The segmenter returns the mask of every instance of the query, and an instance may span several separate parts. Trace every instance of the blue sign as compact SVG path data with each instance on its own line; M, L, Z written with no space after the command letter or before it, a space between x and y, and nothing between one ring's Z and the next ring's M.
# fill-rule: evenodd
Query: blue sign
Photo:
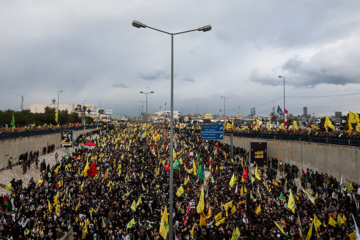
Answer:
M204 140L223 140L224 132L224 130L223 125L202 125L201 128L201 139Z

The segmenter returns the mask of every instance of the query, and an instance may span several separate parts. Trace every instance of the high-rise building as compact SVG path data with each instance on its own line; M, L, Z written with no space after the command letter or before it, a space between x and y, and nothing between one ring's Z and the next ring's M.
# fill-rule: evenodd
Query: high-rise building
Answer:
M303 107L303 115L306 116L307 114L307 107Z
M335 117L342 117L342 112L335 112Z

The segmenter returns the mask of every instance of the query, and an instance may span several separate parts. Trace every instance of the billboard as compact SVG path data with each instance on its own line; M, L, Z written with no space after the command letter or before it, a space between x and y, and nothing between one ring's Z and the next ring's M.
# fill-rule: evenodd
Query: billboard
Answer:
M87 113L88 109L93 112L94 110L94 105L85 105L77 104L75 107L75 111L79 112L84 111L83 106L85 106L86 110Z
M61 132L61 146L70 146L71 148L72 144L73 136L73 131L71 130L64 130L62 131Z
M85 109L86 107L86 112L90 109L91 112L95 111L94 110L94 105L84 105ZM83 109L83 108L82 107L82 109Z
M212 114L205 114L205 118L212 118Z
M266 167L267 161L267 142L250 142L250 157L249 159L250 163L255 164L253 165L258 165L258 167Z
M103 112L108 115L112 115L113 114L113 110L108 110L108 109Z

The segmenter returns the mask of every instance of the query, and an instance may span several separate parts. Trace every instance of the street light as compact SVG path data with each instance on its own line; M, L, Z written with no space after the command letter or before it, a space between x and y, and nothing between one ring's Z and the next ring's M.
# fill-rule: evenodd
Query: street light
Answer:
M285 77L284 76L280 76L278 77L283 79L283 96L284 100L283 98L284 102L284 111L283 109L284 113L283 111L284 116L283 114L284 122L284 126L285 124Z
M82 104L83 110L83 122L84 136L84 141L86 136L85 135L85 109L86 111L85 105L84 105L86 100L83 100L83 106Z
M145 94L146 96L146 114L145 118L146 124L145 128L146 136L146 141L148 137L147 128L148 120L147 122L148 116L148 94L153 94L154 92L155 91L146 92L148 93L141 91L140 90L140 94ZM146 156L147 154L147 143L145 146Z
M158 29L148 26L138 21L133 21L131 25L137 28L149 28L153 30L167 34L171 36L171 107L170 105L171 110L170 133L170 172L169 195L170 195L169 202L169 239L172 240L173 238L173 182L173 124L173 107L174 103L173 99L174 91L174 52L173 48L174 44L173 36L181 34L196 31L201 31L206 32L211 30L212 29L211 25L207 25L199 28L180 32L175 33L171 33Z
M58 91L58 101L57 114L57 124L60 125L59 118L59 93L62 93L64 91L60 90L62 91Z
M225 97L223 96L220 97L224 99L224 121L226 117L225 110Z
M197 109L197 116L199 114L198 111L198 105L195 105Z

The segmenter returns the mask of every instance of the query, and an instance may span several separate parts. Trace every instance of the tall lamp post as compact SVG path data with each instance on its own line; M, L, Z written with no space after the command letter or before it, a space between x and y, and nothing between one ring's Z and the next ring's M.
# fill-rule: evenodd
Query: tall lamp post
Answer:
M280 76L278 77L283 79L283 94L284 108L283 112L284 111L283 113L284 115L283 114L284 122L284 126L285 124L285 77L284 76Z
M60 125L59 116L59 93L62 93L64 91L60 90L62 91L58 91L58 99L57 114L57 124Z
M82 119L83 123L82 121L83 125L84 133L84 139L85 137L85 109L86 111L85 105L84 105L86 100L83 100L83 106L82 104L83 110L83 118Z
M195 105L197 109L197 116L199 114L198 109L198 105Z
M155 91L146 92L140 91L140 94L145 94L146 96L146 113L145 118L146 124L145 128L146 136L146 141L148 137L147 127L148 123L148 94L153 94L154 92ZM145 146L146 156L147 154L147 143Z
M226 117L225 110L225 96L222 96L220 97L224 99L224 122Z
M169 230L169 240L173 240L173 184L173 122L174 124L173 117L173 112L174 78L174 36L177 35L195 31L201 31L206 32L211 30L212 29L211 25L206 25L206 26L195 29L179 32L175 33L171 33L158 29L148 26L138 21L133 21L131 25L137 28L149 28L153 30L167 34L171 36L171 92L171 103L170 110L171 108L170 133L170 171L169 194Z

